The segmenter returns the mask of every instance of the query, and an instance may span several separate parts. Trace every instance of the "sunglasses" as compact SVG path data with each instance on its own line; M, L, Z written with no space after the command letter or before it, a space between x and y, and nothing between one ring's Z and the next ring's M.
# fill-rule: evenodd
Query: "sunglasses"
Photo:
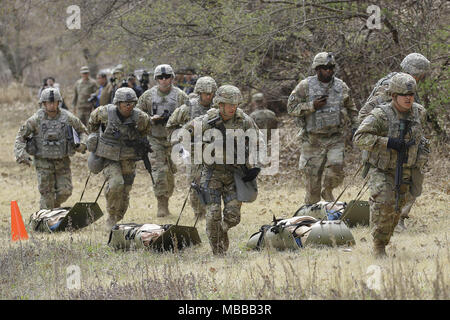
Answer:
M333 65L328 65L324 66L320 66L319 68L325 70L330 70L334 69L335 66Z
M414 96L414 93L407 93L405 94L398 94L398 96Z
M162 74L164 75L160 75L156 77L158 80L167 79L172 77L172 75L166 74Z
M122 102L123 104L123 106L130 107L134 107L136 104L136 102Z

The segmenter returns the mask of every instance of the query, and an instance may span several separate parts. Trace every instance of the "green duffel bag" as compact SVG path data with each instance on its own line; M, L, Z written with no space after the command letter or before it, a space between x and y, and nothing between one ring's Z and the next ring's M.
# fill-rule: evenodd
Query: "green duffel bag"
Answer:
M344 245L355 245L355 240L346 224L340 221L321 221L309 216L302 216L274 221L274 226L266 225L261 227L260 231L251 236L247 244L247 248L259 250L265 246L272 247L278 250L284 250L288 249L295 250L311 245L339 246Z
M201 243L201 241L196 228L194 227L181 226L168 224L164 225L150 224L140 224L130 223L128 224L117 224L111 229L108 242L108 245L115 249L123 250L140 249L149 249L159 251L164 251L177 249L180 250L189 246Z
M247 243L247 248L259 250L265 246L272 247L278 250L292 249L295 250L303 247L312 225L319 221L315 218L310 216L301 216L285 219L274 219L274 220L272 225L263 225L258 232L252 235Z

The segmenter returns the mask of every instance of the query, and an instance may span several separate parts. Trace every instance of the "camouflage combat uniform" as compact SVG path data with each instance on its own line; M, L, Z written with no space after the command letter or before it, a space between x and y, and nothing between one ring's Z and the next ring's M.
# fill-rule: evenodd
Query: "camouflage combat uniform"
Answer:
M155 196L165 204L172 195L174 188L174 173L176 173L176 167L171 158L171 146L168 140L168 133L164 123L152 123L152 127L151 132L148 138L153 151L150 155L150 159L152 166L152 170L155 181L154 190ZM187 95L180 89L172 85L171 90L167 93L163 93L155 86L143 93L138 100L137 108L147 113L150 117L154 115L162 115L166 112L170 116L176 108L186 103L188 99Z
M399 72L393 72L378 80L369 97L363 107L359 110L358 119L359 124L361 124L365 118L369 115L372 110L379 105L389 103L392 99L388 91L390 80L394 76ZM412 75L419 76L426 73L428 71L430 64L428 60L423 56L417 53L413 53L406 56L402 62L401 65L403 71ZM409 213L417 197L411 196L407 204L403 208L401 216L402 220L409 218ZM417 92L415 91L414 100L419 108L422 108L421 113L423 115L426 111L422 106ZM362 154L362 158L365 163L367 160L367 151L363 150ZM404 224L402 223L403 228L405 228Z
M214 254L223 254L228 250L229 242L227 233L229 229L239 224L241 215L240 211L242 202L237 200L236 187L234 177L235 164L226 164L225 153L223 151L223 164L215 164L208 165L204 162L200 180L200 185L209 194L210 202L206 204L206 231L212 250ZM258 130L258 128L251 117L244 113L245 112L238 107L233 117L227 121L220 120L226 129L241 129L245 131L250 128ZM221 112L216 108L210 108L206 114L187 123L183 128L192 132L194 131L194 122L199 121L202 125L202 132L215 127L208 124L208 121L219 116ZM239 104L242 100L239 89L233 86L226 85L218 88L213 104L217 106L218 96L229 93L236 102L235 104ZM224 204L223 215L221 208L221 199ZM204 142L205 146L209 142Z
M288 100L287 109L289 114L298 118L298 123L300 127L301 151L299 166L305 180L306 191L305 204L313 204L320 201L321 197L326 201L334 201L332 190L342 183L344 176L344 165L345 129L350 128L356 129L358 112L350 95L348 86L341 80L335 77L328 83L321 82L316 75L301 81L292 92ZM327 104L315 112L313 101L324 94L328 94Z
M404 113L397 111L392 102L376 106L363 121L356 132L354 138L354 143L360 148L368 151L368 160L370 164L369 177L370 196L369 200L370 208L370 215L375 254L384 254L384 247L388 244L400 217L400 212L396 212L395 205L395 172L398 152L388 147L389 138L398 138L399 134L400 120L408 120L410 124L405 137L406 141L415 141L408 149L407 163L403 164L403 182L400 191L399 205L400 211L414 194L417 195L417 190L412 190L410 184L414 178L412 174L414 169L422 170L428 159L428 142L424 136L423 129L425 118L424 108L415 102L409 111ZM408 85L415 91L415 79L405 73L398 73L391 81L408 81ZM415 183L416 189L422 185L422 181Z
M89 133L93 133L97 132L101 126L105 128L104 132L100 135L95 153L99 157L105 158L105 165L103 171L104 176L107 180L105 191L107 210L109 216L107 224L111 227L123 218L129 205L129 196L135 176L136 161L139 160L134 148L130 147L130 142L145 136L150 132L150 120L146 114L140 110L134 108L132 114L127 118L121 118L118 108L119 101L137 101L136 93L130 88L119 88L115 94L115 104L111 104L99 107L92 112L88 124ZM123 95L128 95L125 100L123 99Z
M72 182L70 164L70 156L74 155L76 147L74 146L73 142L68 139L72 133L70 126L77 132L84 152L87 129L78 118L68 111L59 107L56 117L50 118L42 107L22 125L16 137L14 150L16 161L20 163L26 162L30 155L34 155L34 165L36 170L38 181L38 188L41 195L40 200L40 209L50 209L57 208L71 196L72 192ZM34 136L34 147L27 148L27 141ZM57 91L57 89L49 88L43 91L41 95L41 101L43 96L47 95L49 91ZM59 95L59 92L54 95Z
M176 109L170 117L166 125L168 131L170 136L174 130L183 126L183 125L197 117L204 115L210 108L210 106L204 106L200 104L200 98L199 94L203 92L208 93L214 93L217 88L215 81L211 77L205 76L207 77L200 77L196 83L193 94L190 94L187 103ZM197 164L194 164L194 147L192 143L190 152L191 156L191 164L188 169L188 181L189 183L193 182L199 184L200 181L201 165ZM190 198L191 206L194 212L195 216L201 218L205 216L206 212L205 206L200 201L195 190L191 188L190 191Z
M72 103L73 108L74 112L86 126L90 114L93 108L93 103L88 101L91 95L92 94L97 92L98 88L96 81L90 78L86 81L80 79L76 82L74 90L74 97Z

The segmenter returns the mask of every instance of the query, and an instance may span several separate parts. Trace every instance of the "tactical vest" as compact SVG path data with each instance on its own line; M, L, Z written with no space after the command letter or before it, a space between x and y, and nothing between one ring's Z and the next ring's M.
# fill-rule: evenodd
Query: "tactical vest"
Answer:
M338 132L338 129L341 123L340 115L343 102L343 81L335 77L333 78L331 87L325 86L319 81L317 76L312 76L307 78L309 90L308 97L309 101L313 101L322 96L327 95L327 101L325 106L318 110L306 116L306 132L314 134L330 134Z
M107 105L108 121L105 131L100 136L98 142L97 149L95 153L97 156L116 161L122 160L137 159L137 155L134 149L130 145L131 141L135 140L140 137L136 128L136 124L139 116L136 110L133 111L132 115L122 122L117 114L117 106L113 105Z
M233 130L241 129L245 132L249 128L251 127L250 123L242 109L237 108L235 115L233 118L223 123L222 120L218 120L214 127L211 127L222 131L223 129L226 135L226 129L235 129ZM223 164L226 164L226 136L222 133L221 138L217 140L220 145L221 142L223 146L222 153ZM219 109L211 108L206 112L208 115L208 121L213 119L220 115ZM236 158L237 156L236 151L237 141L235 136L234 148L235 146L234 162L232 162L236 164ZM206 144L215 143L213 142L207 141ZM248 159L248 154L246 154L246 163Z
M411 113L407 119L410 121L405 138L406 141L416 140L414 144L408 148L408 153L407 162L402 166L405 168L411 168L415 167L417 158L419 144L423 135L422 127L421 126L417 104L414 103L411 109ZM387 148L383 150L377 150L377 152L369 152L369 158L368 160L370 164L382 170L390 170L396 168L397 156L397 151ZM380 105L379 107L385 114L388 120L388 131L385 136L398 138L399 136L400 120L390 103L388 104Z
M71 130L68 120L68 113L64 110L60 109L60 115L52 119L46 117L45 110L41 109L38 112L38 119L40 124L38 132L36 136L36 146L37 150L35 156L42 158L53 159L61 159L67 156L73 155L75 151L68 139L69 137L69 129Z
M192 120L195 118L203 115L206 114L209 109L208 107L204 107L204 106L200 104L198 95L195 98L189 99L190 115L190 120Z
M166 96L160 96L158 93L158 87L156 86L150 89L151 95L152 107L151 111L151 115L163 115L164 112L168 112L170 116L178 106L178 96L180 90L173 86L171 90ZM158 138L167 137L167 131L165 127L166 123L159 123L151 126L151 135Z

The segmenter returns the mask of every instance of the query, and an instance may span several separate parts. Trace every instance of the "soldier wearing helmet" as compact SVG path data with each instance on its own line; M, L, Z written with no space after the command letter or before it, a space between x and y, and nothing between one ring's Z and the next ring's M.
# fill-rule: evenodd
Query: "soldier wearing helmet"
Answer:
M360 125L353 138L355 145L368 152L370 196L369 201L370 207L371 229L374 241L374 255L379 256L386 256L385 247L389 242L400 217L402 208L407 204L410 198L418 195L422 186L423 176L416 173L421 172L428 159L429 144L424 135L425 113L423 107L413 101L416 90L416 82L412 75L404 73L398 73L390 79L388 90L392 101L376 106ZM403 175L401 179L402 183L399 194L399 207L396 211L395 173L398 153L403 151L407 152L407 159L403 166ZM404 140L400 139L400 128L405 125L405 133Z
M14 150L16 161L30 166L33 157L38 180L38 187L40 194L40 209L53 209L61 206L72 194L72 183L70 165L70 156L74 155L75 151L85 153L86 149L86 139L87 129L79 119L67 110L61 108L62 98L58 88L47 88L42 91L39 102L41 108L22 125L16 137Z
M189 95L189 100L180 107L176 109L167 122L166 127L170 134L175 130L182 127L186 123L195 118L205 114L211 107L213 98L217 89L217 85L214 79L208 76L205 76L198 79L195 85L193 93ZM201 204L195 191L191 187L190 196L190 200L195 216L200 218L204 218L206 213L205 206ZM200 166L193 164L193 156L191 156L192 163L188 169L188 179L189 183L194 182L199 184ZM193 155L193 149L192 147L189 154Z
M168 132L165 125L175 109L186 103L188 96L180 89L173 85L175 75L171 66L167 64L163 64L156 67L154 73L154 78L157 82L157 85L148 90L139 97L137 107L149 115L152 123L152 127L151 132L148 138L153 151L150 158L155 178L154 192L158 202L157 216L162 217L170 215L168 204L169 198L172 196L174 188L174 174L176 170L175 164L171 161L171 146L168 140Z
M200 182L196 187L206 207L206 232L214 255L224 254L229 248L228 230L240 223L240 211L242 203L239 199L235 178L236 170L242 167L237 165L236 157L233 161L226 161L226 152L219 152L224 155L217 161L212 163L202 162L202 168ZM209 149L212 145L216 146L217 141L226 142L226 129L242 129L244 132L249 129L259 130L253 119L237 106L242 103L242 96L240 91L237 87L230 85L223 85L217 89L213 102L214 107L209 109L205 114L186 123L183 128L194 134L195 123L201 123L202 133L209 129L220 129L220 140L217 136L213 140L204 142L204 147ZM256 177L259 172L259 168L251 168L246 158L245 175L242 180L256 184ZM222 200L224 204L223 212L221 208ZM226 143L220 145L226 148Z
M314 204L322 199L326 201L334 201L332 190L342 183L344 176L344 157L345 133L348 127L354 132L357 127L357 109L351 97L349 87L341 80L334 76L335 60L333 53L321 52L314 57L312 68L316 74L301 81L292 92L288 100L287 108L289 114L297 118L297 123L300 127L301 151L299 166L305 180L306 191L305 198L305 204Z
M391 79L399 72L393 72L378 80L369 97L364 105L359 111L358 118L359 124L363 121L377 105L380 105L391 101L391 96L388 91ZM424 79L430 68L430 61L422 55L418 53L411 53L404 58L400 65L402 72L412 75L418 84ZM409 218L409 213L415 201L415 197L411 197L409 203L404 206L402 214L397 227L396 231L400 232L406 229L404 220ZM363 173L366 174L368 169L367 152L363 151L362 156L363 160L366 164L366 168ZM420 100L416 91L414 98L414 101L420 106Z
M275 113L265 107L264 98L263 93L257 93L252 96L252 105L256 108L250 115L253 119L257 125L259 129L267 130L267 139L271 140L271 130L278 128L278 120Z
M74 97L72 102L72 106L75 114L80 118L82 122L86 125L90 114L93 109L94 103L90 101L91 95L97 93L98 87L96 81L89 77L90 71L87 66L83 66L80 70L81 78L75 84L74 93Z
M103 174L106 179L105 193L108 216L106 223L108 230L124 217L128 207L129 201L129 196L135 176L136 165L136 161L140 160L135 150L132 146L133 142L146 137L150 131L150 120L146 113L140 110L135 108L137 100L136 94L134 90L130 88L118 88L112 104L101 106L93 111L89 119L88 128L90 134L89 139L94 139L97 143L89 143L91 152L96 156L104 159L103 166ZM100 127L104 128L100 131Z

